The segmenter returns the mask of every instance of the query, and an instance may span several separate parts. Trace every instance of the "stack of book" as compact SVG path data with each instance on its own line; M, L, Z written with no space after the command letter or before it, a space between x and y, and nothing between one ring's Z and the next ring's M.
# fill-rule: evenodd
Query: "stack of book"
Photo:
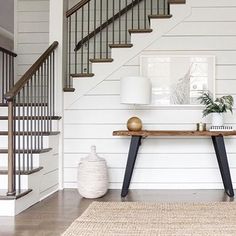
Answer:
M210 131L232 131L233 129L233 127L232 126L228 126L222 125L224 126L212 126L210 127Z

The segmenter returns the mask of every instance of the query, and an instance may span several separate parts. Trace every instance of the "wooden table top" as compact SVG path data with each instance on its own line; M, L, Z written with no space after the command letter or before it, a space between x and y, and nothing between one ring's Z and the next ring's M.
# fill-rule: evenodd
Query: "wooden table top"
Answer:
M236 135L236 130L230 131L205 131L185 130L149 130L135 131L122 130L118 131L113 131L113 136L140 136L144 137L153 136L231 136Z

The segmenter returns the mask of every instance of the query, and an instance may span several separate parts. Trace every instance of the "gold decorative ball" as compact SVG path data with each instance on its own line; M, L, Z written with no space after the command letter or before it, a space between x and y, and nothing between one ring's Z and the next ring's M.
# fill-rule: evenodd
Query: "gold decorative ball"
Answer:
M142 121L137 117L131 117L127 122L127 129L130 131L141 131L142 129Z

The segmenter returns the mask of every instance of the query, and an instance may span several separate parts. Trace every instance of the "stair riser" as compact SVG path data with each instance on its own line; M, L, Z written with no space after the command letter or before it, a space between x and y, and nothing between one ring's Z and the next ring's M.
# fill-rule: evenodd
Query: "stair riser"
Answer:
M16 125L16 129L18 132L18 126L20 129L20 131L23 131L23 124L24 126L24 131L38 131L38 128L40 128L40 131L42 126L45 130L45 123L47 124L47 121L38 121L33 120L32 122L30 121L25 121L21 120L18 122L17 120ZM6 120L0 120L0 131L7 131L8 129L8 121ZM48 123L51 123L51 130L54 131L58 131L58 121L54 120ZM47 128L49 126L46 126L46 127ZM46 129L45 131L47 131Z
M26 189L30 188L29 185L29 179L30 175L23 175L19 178L21 178L21 189ZM0 175L0 183L1 189L8 189L8 176L6 175ZM18 177L17 175L16 188L17 189L19 188L18 181Z
M29 156L29 162L31 166L31 159L33 162L33 168L43 167L43 169L39 172L46 173L50 172L58 168L58 154L54 154L57 152L54 150L52 150L52 151L39 154L32 154L32 159L30 154ZM8 155L6 154L0 154L0 169L4 169L3 170L7 169L8 163ZM25 161L26 164L27 162L27 154L23 155L24 154L20 154L20 158L21 170L23 169L23 158ZM17 153L16 158L16 168L18 171L18 163L19 157ZM1 189L1 185L0 187Z
M21 107L16 109L16 115L19 115L20 113L21 117L24 113L25 115L27 114L31 116L36 116L40 115L39 116L43 115L47 114L45 115L52 113L45 107L43 106L39 108L37 107L27 107L29 108L25 107L26 108ZM3 116L8 116L8 108L6 107L0 107L0 115Z
M38 149L38 144L43 144L43 148L49 148L50 146L49 136L45 136L41 139L39 141L37 137L36 141L34 136L27 136L23 138L24 137L20 136L20 140L19 142L18 138L17 136L16 143L16 148L20 147L20 149L25 149L25 150L33 148L34 149ZM0 136L0 149L7 149L8 147L8 137L6 136ZM20 146L18 146L18 143L20 143ZM24 145L23 143L24 140Z
M8 165L8 154L0 154L0 167L7 167ZM40 167L40 160L39 158L40 154L32 154L33 166L35 168ZM19 164L18 166L18 161L19 159L17 158L20 158L21 168L22 170L23 164L23 159L24 157L26 161L27 159L27 154L23 155L24 154L20 154L20 157L17 153L16 160L16 168L18 168ZM31 155L30 156L31 158Z
M6 107L0 107L0 115L3 116L7 116L8 114L8 108Z

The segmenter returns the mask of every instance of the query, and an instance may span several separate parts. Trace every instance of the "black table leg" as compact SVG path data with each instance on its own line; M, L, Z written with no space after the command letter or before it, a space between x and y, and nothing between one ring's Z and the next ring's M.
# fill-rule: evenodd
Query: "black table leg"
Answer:
M212 136L212 139L215 150L216 155L218 162L219 167L221 174L225 191L226 192L228 196L232 197L234 196L234 192L231 179L230 171L228 163L226 150L225 147L224 140L223 136Z
M121 196L124 197L128 194L128 191L130 183L132 176L133 171L136 159L139 147L141 143L141 140L142 136L132 136L130 145L128 157L126 167L123 183L122 192L121 191Z

